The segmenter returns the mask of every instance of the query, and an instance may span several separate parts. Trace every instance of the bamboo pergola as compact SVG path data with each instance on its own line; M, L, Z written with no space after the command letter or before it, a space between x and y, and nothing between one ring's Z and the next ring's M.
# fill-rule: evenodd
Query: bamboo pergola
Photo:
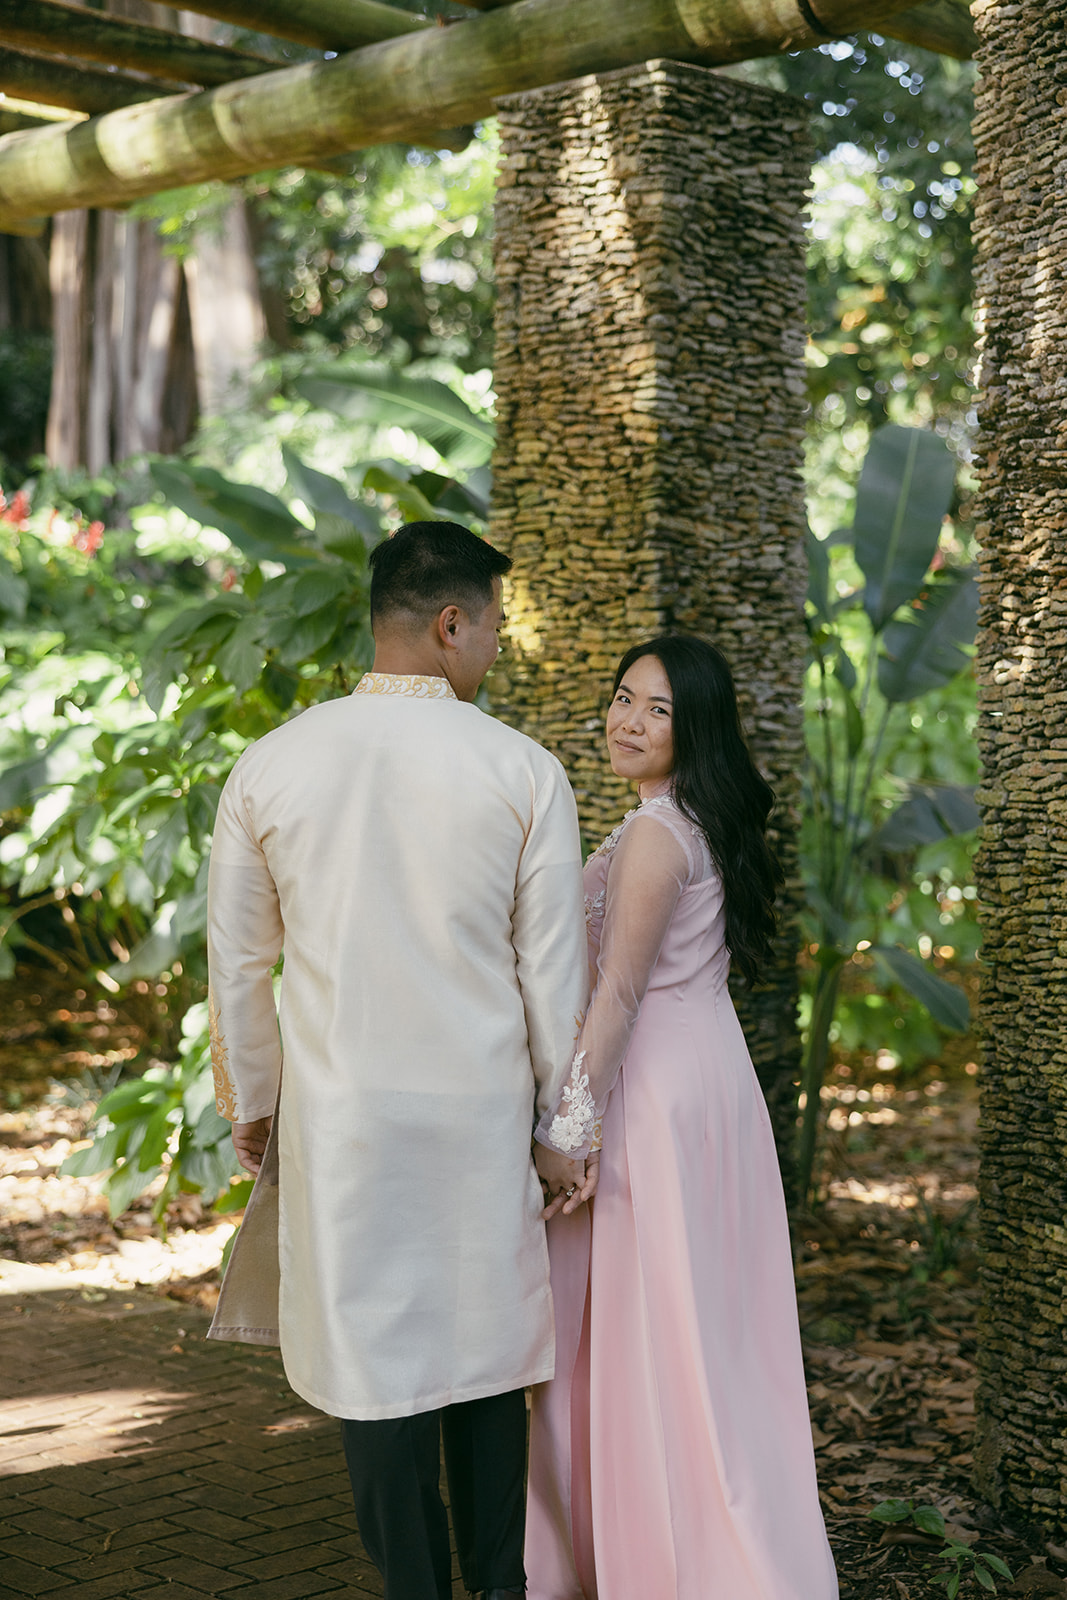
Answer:
M378 0L196 0L183 9L325 53L322 58L280 68L266 56L212 44L58 0L0 0L0 93L22 104L1 112L0 161L0 231L25 231L50 213L78 207L122 207L142 196L191 183L234 178L284 165L311 164L374 144L393 142L453 144L504 95L661 58L712 66L812 47L862 27L965 59L975 43L965 0L753 0L461 0L468 13L457 19L423 17ZM56 108L78 114L77 120L55 119ZM27 112L26 101L46 109L39 118Z

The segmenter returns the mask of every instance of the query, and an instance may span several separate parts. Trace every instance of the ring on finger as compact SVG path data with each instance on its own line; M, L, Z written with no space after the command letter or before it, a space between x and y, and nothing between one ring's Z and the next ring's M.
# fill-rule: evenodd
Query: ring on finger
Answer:
M565 1192L565 1198L568 1199L573 1196L577 1189L577 1184L572 1184Z

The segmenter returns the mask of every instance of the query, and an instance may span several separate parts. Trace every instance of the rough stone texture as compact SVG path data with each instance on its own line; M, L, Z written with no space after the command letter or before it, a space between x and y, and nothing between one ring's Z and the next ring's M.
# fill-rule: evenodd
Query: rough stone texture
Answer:
M631 643L671 628L701 633L722 647L736 674L754 753L778 793L777 846L788 878L777 962L764 988L740 999L742 1020L782 1137L791 1132L799 1047L795 1027L796 808L802 752L800 693L804 656L803 498L798 472L803 430L804 252L801 217L810 164L804 109L791 100L676 62L651 63L498 101L502 150L496 214L498 299L495 372L500 435L494 465L493 540L512 555L508 640L490 687L496 712L555 750L572 776L587 842L596 844L633 802L629 787L610 773L603 747L603 717L617 659Z
M975 128L979 190L975 224L982 337L979 525L982 595L978 657L984 829L978 870L986 967L981 1005L984 1040L981 1194L985 1280L976 1476L979 1489L993 1500L1067 1533L1067 796L1067 40L1066 0L979 0L973 8L981 45Z

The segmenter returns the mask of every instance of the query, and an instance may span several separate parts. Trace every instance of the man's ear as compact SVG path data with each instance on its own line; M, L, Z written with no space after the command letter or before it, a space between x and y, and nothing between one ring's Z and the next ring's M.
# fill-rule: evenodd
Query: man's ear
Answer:
M456 644L459 625L462 615L459 608L453 605L445 608L440 612L437 621L437 629L441 642L447 644Z

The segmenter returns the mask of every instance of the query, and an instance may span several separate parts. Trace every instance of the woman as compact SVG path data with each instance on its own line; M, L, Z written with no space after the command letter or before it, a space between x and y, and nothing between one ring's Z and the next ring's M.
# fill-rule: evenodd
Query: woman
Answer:
M777 870L763 833L773 797L744 746L730 670L718 650L696 638L669 635L628 651L620 664L606 726L612 769L635 784L641 801L586 864L586 884L592 995L564 1099L538 1124L537 1140L551 1151L579 1160L602 1146L599 1186L590 1207L569 1186L546 1198L557 1327L556 1378L534 1390L526 1555L529 1600L835 1600L837 1585L817 1495L785 1209L769 1118L726 986L731 958L750 983L769 948Z

